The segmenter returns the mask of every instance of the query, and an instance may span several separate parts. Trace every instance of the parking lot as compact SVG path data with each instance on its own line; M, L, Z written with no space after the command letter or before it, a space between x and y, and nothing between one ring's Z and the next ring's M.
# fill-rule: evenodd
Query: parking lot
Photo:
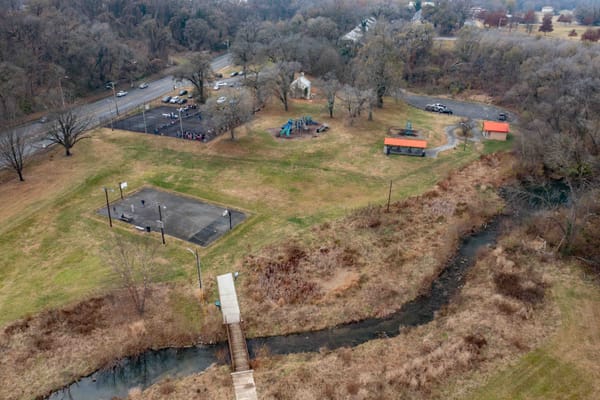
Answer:
M202 246L207 246L245 220L246 216L243 212L207 203L188 197L165 192L150 188L145 188L128 196L121 200L118 193L111 192L109 196L112 221L118 220L134 225L141 230L149 229L154 232L160 232L161 220L165 234ZM103 207L98 213L108 218L107 208Z
M203 118L196 105L188 104L183 105L166 105L150 109L124 119L113 122L112 128L151 134L181 138L206 142L216 137L205 125ZM110 123L107 127L111 127Z

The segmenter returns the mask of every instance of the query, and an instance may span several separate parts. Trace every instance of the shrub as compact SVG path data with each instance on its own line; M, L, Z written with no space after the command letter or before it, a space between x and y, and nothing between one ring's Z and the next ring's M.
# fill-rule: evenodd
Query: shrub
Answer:
M501 272L494 275L494 282L496 289L500 294L517 299L524 302L533 304L541 302L543 300L545 293L545 288L543 284L539 282L535 282L531 281L527 284L523 284L522 279L519 275L514 273Z

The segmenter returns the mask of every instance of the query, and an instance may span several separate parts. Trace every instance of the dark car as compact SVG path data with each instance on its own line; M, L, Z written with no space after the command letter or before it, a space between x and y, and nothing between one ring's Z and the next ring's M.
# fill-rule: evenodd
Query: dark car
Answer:
M177 102L177 104L183 104L187 103L187 99L185 98L179 98Z
M180 89L179 96L183 96L189 93L188 92L186 89L182 89L181 91Z
M499 121L506 121L508 118L506 113L499 113L498 118Z
M449 108L445 106L443 106L438 108L438 112L441 113L452 115L453 113L453 111Z
M161 101L164 103L169 103L171 99L171 96L166 96L164 97L163 97Z

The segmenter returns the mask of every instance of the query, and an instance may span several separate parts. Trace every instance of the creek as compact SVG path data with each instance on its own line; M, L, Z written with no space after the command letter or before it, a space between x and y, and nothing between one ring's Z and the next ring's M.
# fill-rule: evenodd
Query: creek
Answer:
M372 318L320 330L294 334L249 339L247 343L251 359L259 349L265 348L268 354L276 355L306 352L315 352L322 348L333 349L358 345L377 338L392 337L401 333L403 328L425 324L433 320L436 312L441 309L460 288L465 274L474 261L479 250L495 242L498 235L500 218L496 218L482 230L463 239L457 252L434 281L427 292L404 304L400 310L385 318ZM138 356L125 358L117 362L113 368L98 371L50 395L49 400L97 400L104 399L109 400L114 397L126 397L130 388L137 387L146 388L167 377L178 378L203 371L212 364L221 362L217 357L218 352L227 351L227 345L222 343L214 345L203 345L185 348L171 348L148 351Z

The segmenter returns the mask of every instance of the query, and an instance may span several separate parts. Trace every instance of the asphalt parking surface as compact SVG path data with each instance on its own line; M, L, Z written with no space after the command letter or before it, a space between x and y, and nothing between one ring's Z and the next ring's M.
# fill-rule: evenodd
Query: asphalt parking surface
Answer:
M222 215L227 209L231 214L231 230L246 219L246 215L242 212L207 203L191 198L149 188L143 188L142 190L126 196L121 201L119 191L109 192L111 214L113 221L117 220L134 225L143 231L148 227L154 232L160 232L160 218L158 210L160 206L165 234L202 246L207 246L230 230L230 222L229 215ZM103 207L98 213L108 218L107 208ZM124 221L120 218L124 215L133 219L130 221Z
M453 111L453 115L475 119L497 121L499 113L506 113L508 117L507 121L511 122L517 119L515 115L502 108L495 106L486 104L461 101L449 99L444 99L435 97L411 94L412 93L402 92L402 99L412 106L422 109L424 109L427 104L440 103L444 104Z
M184 138L199 140L203 137L205 142L211 139L216 135L209 135L198 108L191 108L191 105L186 109L181 112L181 118L180 120L178 108L186 108L186 105L180 106L165 106L154 108L146 111L112 123L106 127L118 129L127 130L137 132L174 137L182 137L181 132L183 127Z

